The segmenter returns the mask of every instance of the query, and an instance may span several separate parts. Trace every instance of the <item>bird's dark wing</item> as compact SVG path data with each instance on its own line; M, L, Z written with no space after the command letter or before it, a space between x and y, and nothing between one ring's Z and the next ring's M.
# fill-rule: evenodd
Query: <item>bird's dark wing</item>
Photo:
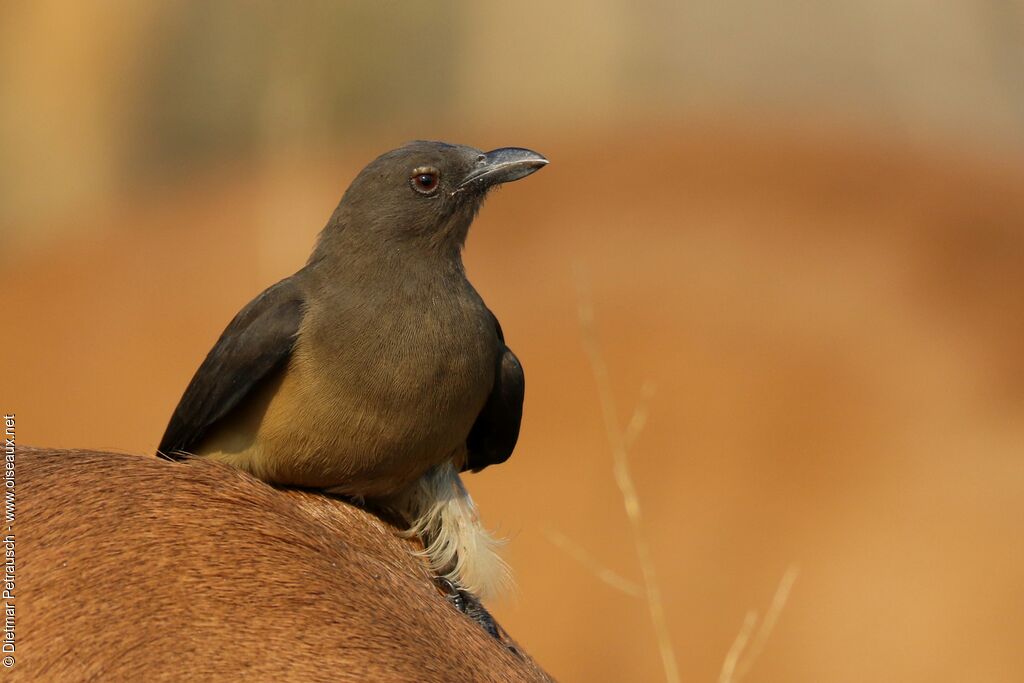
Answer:
M287 278L264 291L236 315L196 372L173 414L158 449L158 454L169 459L178 459L197 445L215 423L224 417L244 399L260 381L289 359L304 311L302 294L292 278Z
M525 385L523 369L516 356L505 344L503 332L496 318L492 315L499 341L499 351L493 388L467 439L468 456L463 470L479 471L490 465L502 463L510 457L518 439L522 415Z

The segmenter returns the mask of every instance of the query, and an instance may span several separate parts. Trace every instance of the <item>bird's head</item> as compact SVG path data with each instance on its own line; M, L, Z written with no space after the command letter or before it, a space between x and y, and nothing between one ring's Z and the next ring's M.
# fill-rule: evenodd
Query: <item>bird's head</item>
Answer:
M436 251L457 253L461 248L471 223L489 190L501 184L526 177L547 164L547 159L538 153L522 148L499 148L486 153L470 147L430 141L416 141L381 155L362 170L348 188L325 232L342 233L347 246L355 246L353 242L369 242L397 247L413 244Z

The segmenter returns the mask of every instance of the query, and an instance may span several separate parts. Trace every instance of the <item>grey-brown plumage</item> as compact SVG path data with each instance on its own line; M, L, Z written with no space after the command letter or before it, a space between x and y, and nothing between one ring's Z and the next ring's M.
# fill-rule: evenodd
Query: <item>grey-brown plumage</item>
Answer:
M416 142L385 154L368 165L352 183L322 233L307 266L263 292L235 317L200 367L175 410L158 450L165 457L204 456L234 464L271 483L328 489L368 498L406 500L416 490L435 490L419 481L438 472L478 470L509 458L518 437L524 389L523 368L506 344L499 323L466 278L460 254L470 225L490 187L527 176L547 163L541 155L526 149L504 148L489 152L437 142ZM411 507L422 510L441 501L417 501Z

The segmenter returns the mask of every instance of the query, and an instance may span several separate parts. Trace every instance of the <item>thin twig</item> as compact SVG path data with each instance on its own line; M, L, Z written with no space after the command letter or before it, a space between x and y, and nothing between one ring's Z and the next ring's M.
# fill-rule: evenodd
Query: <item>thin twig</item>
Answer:
M740 660L749 641L754 628L757 624L758 616L756 611L750 610L746 614L740 630L732 644L723 663L718 683L736 683L740 677L734 677Z
M643 597L643 590L641 586L604 566L593 556L581 546L553 528L547 527L543 531L548 540L575 559L599 579L608 585L632 597L639 598Z
M658 642L666 680L670 683L679 683L680 679L676 658L666 620L664 607L649 546L643 531L639 498L629 469L626 442L618 422L617 411L606 364L596 334L593 309L586 280L580 268L576 268L576 273L579 292L579 313L583 342L597 386L604 424L613 459L613 473L622 496L638 561L642 570L647 605Z

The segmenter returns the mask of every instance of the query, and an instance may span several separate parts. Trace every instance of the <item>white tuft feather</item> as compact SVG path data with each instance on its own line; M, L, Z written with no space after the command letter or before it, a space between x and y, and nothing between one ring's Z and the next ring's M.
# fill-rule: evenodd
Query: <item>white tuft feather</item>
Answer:
M512 585L508 566L495 551L505 542L493 537L482 525L475 505L451 462L433 468L422 476L400 503L401 510L411 522L410 527L404 534L417 536L424 542L424 550L420 552L427 560L432 571L481 597L493 597Z

